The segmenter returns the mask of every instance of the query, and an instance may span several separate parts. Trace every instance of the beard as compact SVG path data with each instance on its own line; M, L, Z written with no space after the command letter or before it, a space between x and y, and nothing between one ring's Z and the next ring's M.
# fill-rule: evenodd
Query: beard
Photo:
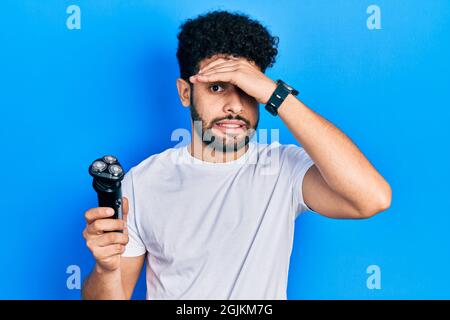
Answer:
M198 135L202 140L203 144L211 148L211 149L225 153L236 152L247 146L255 132L258 125L259 118L256 123L252 128L250 121L238 115L234 116L230 115L226 117L216 118L209 122L201 117L191 99L190 114L194 125L194 129ZM212 129L214 124L223 120L240 120L245 122L247 128L244 134L237 135L224 133L224 136L219 135L214 133Z

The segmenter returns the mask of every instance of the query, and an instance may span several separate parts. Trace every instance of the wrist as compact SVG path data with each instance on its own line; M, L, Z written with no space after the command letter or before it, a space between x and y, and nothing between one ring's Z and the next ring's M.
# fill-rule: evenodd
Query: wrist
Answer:
M295 107L299 107L297 105L299 101L300 100L293 95L292 94L288 94L284 100L280 105L277 110L279 116L281 116L288 111L289 107L286 107L290 105L295 105Z
M105 276L110 276L116 274L120 274L120 267L113 269L107 269L101 266L97 263L96 262L94 269L95 272L100 275Z
M267 92L264 99L262 103L265 105L267 104L270 98L273 94L275 91L277 87L277 83L272 80L271 80L269 84L268 85L268 89L265 91Z

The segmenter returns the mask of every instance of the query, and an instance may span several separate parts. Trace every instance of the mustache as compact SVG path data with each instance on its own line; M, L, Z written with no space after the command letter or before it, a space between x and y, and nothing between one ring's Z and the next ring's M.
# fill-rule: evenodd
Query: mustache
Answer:
M229 116L221 118L217 118L211 121L210 128L212 127L214 123L224 120L239 120L244 122L249 129L251 124L250 121L239 115L235 116L229 115Z

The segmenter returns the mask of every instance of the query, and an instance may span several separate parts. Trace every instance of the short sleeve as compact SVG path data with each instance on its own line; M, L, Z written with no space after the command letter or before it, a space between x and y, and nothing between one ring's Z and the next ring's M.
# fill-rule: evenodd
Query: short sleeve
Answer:
M122 196L126 197L128 200L129 209L128 213L127 222L129 238L129 241L122 256L127 257L131 257L140 256L146 253L145 245L140 236L138 230L136 220L134 187L133 183L132 170L130 170L125 176L122 182Z
M296 218L302 213L306 211L314 211L305 204L303 196L303 188L302 188L304 176L308 170L314 163L312 159L303 148L292 144L284 146L283 157L284 158L283 165L288 172L287 173L289 177L289 185L292 189L292 206L294 209Z

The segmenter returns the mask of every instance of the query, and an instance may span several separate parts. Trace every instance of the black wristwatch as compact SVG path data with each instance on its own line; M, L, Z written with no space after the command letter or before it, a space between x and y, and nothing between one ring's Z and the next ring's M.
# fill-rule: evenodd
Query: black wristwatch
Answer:
M270 112L273 116L277 116L278 114L278 109L282 103L289 93L290 93L295 96L298 95L299 92L292 87L288 85L281 80L277 80L277 87L270 98L269 99L265 107L266 110Z

